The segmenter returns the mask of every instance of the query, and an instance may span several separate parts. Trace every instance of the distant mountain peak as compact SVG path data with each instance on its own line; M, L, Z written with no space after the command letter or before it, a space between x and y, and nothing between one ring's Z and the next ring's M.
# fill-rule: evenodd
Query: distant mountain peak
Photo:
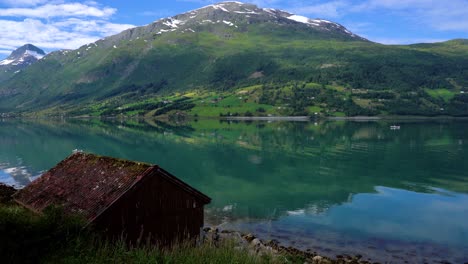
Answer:
M31 44L25 44L12 52L10 56L0 62L0 65L25 66L27 66L43 58L46 54L43 50Z

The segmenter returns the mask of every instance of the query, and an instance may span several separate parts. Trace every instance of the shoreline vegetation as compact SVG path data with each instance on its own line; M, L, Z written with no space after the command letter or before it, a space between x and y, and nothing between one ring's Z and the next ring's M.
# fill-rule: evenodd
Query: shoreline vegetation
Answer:
M133 116L92 116L88 115L74 116L40 116L6 115L4 116L0 116L0 120L17 119L30 120L51 119L124 119L122 120L129 119L168 121L215 120L236 121L267 121L302 122L327 121L403 121L448 120L468 120L468 117L460 116L448 116L444 115L438 116L425 116L403 115L362 116L345 116L341 117L327 116L240 116L218 117L193 116L179 115L167 115L155 117Z
M247 121L307 121L320 120L343 121L371 121L388 120L392 120L397 121L402 120L468 120L468 117L437 116L361 116L339 117L325 117L317 118L306 116L275 116L269 117L255 116L253 117L230 117L222 118L222 120Z
M426 90L409 92L387 91L375 91L367 89L353 89L348 86L335 84L323 85L312 83L285 82L271 87L265 84L261 84L218 91L195 89L189 91L164 93L131 93L126 96L122 95L95 101L75 103L71 99L70 104L64 103L38 109L30 108L21 109L0 107L0 117L57 117L61 118L80 117L108 118L110 117L160 119L200 119L204 118L219 119L242 119L297 118L324 119L330 118L345 119L354 119L363 117L374 118L405 117L418 118L468 118L468 110L466 104L468 100L468 93L447 90L451 99L444 100L440 98L439 94L432 94Z
M371 263L370 260L363 260L361 255L354 256L338 255L335 260L320 255L316 252L302 251L295 248L282 246L276 241L263 241L251 234L245 234L235 231L220 231L216 228L203 228L202 237L196 245L189 241L180 242L169 248L159 248L155 246L147 245L131 246L122 241L113 242L104 240L90 229L83 229L81 218L74 216L65 216L60 208L48 208L40 216L14 203L11 197L15 189L6 185L0 184L0 247L0 258L8 263L221 263L301 263L320 264Z

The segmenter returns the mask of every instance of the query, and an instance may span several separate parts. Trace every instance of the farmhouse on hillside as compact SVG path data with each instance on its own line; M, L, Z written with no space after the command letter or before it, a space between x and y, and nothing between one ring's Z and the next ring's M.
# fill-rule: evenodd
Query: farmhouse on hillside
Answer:
M158 166L83 153L75 153L44 174L25 188L16 193L14 197L16 202L36 212L40 212L50 205L62 206L66 214L78 214L84 217L88 224L100 231L110 238L117 238L124 237L131 243L149 240L154 243L170 243L176 240L180 240L199 236L204 223L204 205L210 203L211 199L169 173Z

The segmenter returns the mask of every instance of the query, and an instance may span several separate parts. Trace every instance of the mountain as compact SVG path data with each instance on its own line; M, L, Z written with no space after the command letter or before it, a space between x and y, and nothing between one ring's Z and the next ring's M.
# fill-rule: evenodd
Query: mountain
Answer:
M0 113L56 115L142 115L151 116L175 113L197 116L252 115L329 115L333 116L354 115L443 115L463 116L468 114L468 45L466 40L455 40L442 43L399 46L391 46L374 43L354 34L341 25L322 19L310 19L279 10L263 8L238 2L223 2L156 21L146 26L134 28L73 50L53 52L0 85Z
M35 46L31 44L26 44L12 52L9 57L5 59L0 61L0 82L10 77L44 57L46 54L44 51Z

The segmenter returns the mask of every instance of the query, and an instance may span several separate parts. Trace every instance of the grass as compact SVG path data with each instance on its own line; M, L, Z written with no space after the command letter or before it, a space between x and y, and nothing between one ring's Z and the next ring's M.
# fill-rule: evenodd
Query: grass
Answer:
M455 95L455 92L451 91L447 89L425 89L425 90L431 97L436 98L440 98L444 100L445 102L449 102Z
M336 112L331 114L333 115L331 116L338 117L344 117L347 115L343 112Z
M221 116L282 116L297 115L292 110L292 105L296 102L293 87L298 85L294 83L287 83L285 84L274 84L274 93L277 99L266 102L260 103L264 90L263 85L244 86L232 90L221 92L215 92L208 90L189 90L185 92L176 92L167 94L159 95L154 94L141 96L137 102L134 98L129 99L124 96L120 96L97 102L71 109L71 114L76 111L85 115L98 116L138 116L153 117L157 111L178 101L185 98L186 102L195 105L190 109L178 109L177 107L172 110L165 112L168 116L181 111L192 117L200 117L217 118ZM313 105L320 103L314 101L311 96L322 93L321 85L316 83L308 82L300 84L303 88L301 97L306 98L306 105L300 115L313 115L324 111L328 107L324 106ZM335 97L338 95L344 97L348 96L343 87L336 85L329 85L325 89L335 91Z
M65 217L59 208L47 208L41 216L34 213L25 208L14 205L0 205L0 258L7 263L34 263L38 260L45 258L51 252L62 250L75 237L81 232L82 220L75 217Z
M105 241L90 230L82 230L83 223L79 217L66 217L60 208L47 208L42 215L35 214L25 208L10 204L0 204L0 258L3 263L88 263L191 263L195 264L200 263L253 263L304 263L296 257L275 257L271 255L251 255L245 250L240 250L234 242L226 241L218 245L206 243L198 246L188 242L181 243L169 248L162 249L154 246L146 246L132 247L121 241L113 242Z
M355 103L361 107L368 108L372 105L372 100L368 99L353 99L354 103Z
M319 113L322 111L322 108L318 106L311 106L306 109L308 110L310 114Z
M206 244L196 247L186 243L181 244L169 249L160 249L153 247L130 247L121 242L114 243L94 241L93 243L88 243L90 241L77 239L65 250L53 254L45 259L44 263L68 263L72 264L85 263L174 263L194 263L192 264L213 263L227 264L242 263L252 264L263 263L282 263L281 261L275 260L270 256L264 256L262 257L250 255L245 251L241 251L235 248L236 244L229 242L217 246Z

